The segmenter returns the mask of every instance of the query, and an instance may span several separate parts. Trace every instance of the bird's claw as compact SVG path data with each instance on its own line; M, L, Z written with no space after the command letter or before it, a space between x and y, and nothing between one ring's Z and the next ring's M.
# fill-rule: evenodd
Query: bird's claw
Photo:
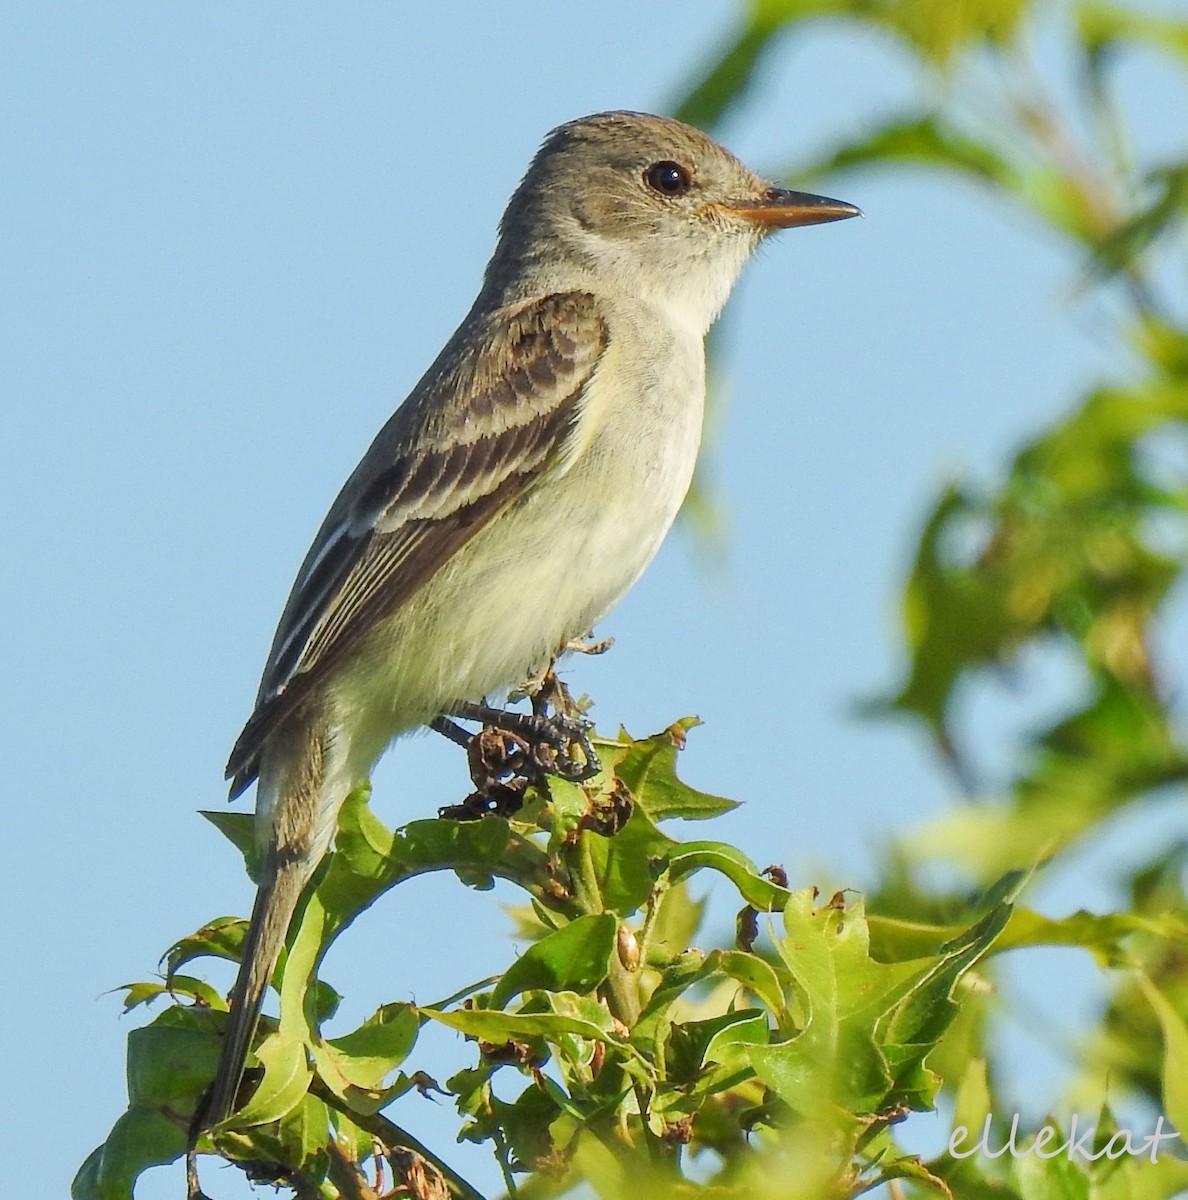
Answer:
M601 763L590 739L594 724L584 716L555 713L550 715L534 714L529 718L534 735L533 760L542 771L576 783L590 779L601 770ZM573 756L572 749L575 745L581 750L580 758Z
M466 703L456 706L447 717L443 714L431 723L431 727L467 748L471 778L482 795L518 779L528 782L550 774L576 784L589 779L601 771L601 764L592 742L593 723L579 712L535 711L530 713L504 710L487 705ZM471 734L449 718L478 721L484 726L477 734Z
M572 783L582 783L598 774L602 768L592 740L593 724L585 715L585 703L575 700L554 670L554 661L534 672L508 699L530 699L531 712L502 709L486 704L464 702L453 706L430 722L431 727L466 748L471 778L477 790L461 804L441 810L441 816L470 820L489 813L508 815L520 806L526 787L551 775ZM612 638L599 643L576 641L562 646L560 653L569 650L597 654L609 648ZM457 719L481 723L477 734L457 723Z

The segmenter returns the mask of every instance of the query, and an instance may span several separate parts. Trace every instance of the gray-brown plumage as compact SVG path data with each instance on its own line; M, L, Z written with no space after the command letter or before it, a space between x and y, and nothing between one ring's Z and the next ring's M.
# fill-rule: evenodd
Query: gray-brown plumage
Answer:
M251 717L233 750L227 770L236 796L258 777L256 826L263 868L215 1080L199 1123L209 1129L232 1114L261 1003L302 890L331 842L341 802L395 737L458 705L510 687L604 617L644 570L674 520L692 476L700 437L704 394L704 336L753 249L767 232L856 215L853 206L771 187L703 133L671 120L633 113L604 113L569 123L550 134L508 205L480 294L459 329L373 443L337 498L306 557L280 621Z
M232 751L227 769L233 799L249 786L257 773L260 748L271 732L374 621L403 602L478 530L558 456L575 425L580 395L606 344L606 329L591 293L557 293L494 312L475 327L464 326L441 354L410 399L386 424L350 482L355 483L366 464L379 458L389 464L377 473L369 470L361 489L345 488L330 511L300 571L278 627L262 679L256 709Z

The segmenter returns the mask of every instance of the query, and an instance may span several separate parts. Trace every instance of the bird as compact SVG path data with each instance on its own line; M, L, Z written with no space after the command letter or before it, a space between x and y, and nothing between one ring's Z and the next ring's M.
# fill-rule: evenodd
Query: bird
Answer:
M511 687L603 619L645 570L677 516L691 482L701 439L705 390L705 337L748 259L768 234L861 215L852 204L774 186L701 131L674 119L616 110L572 120L548 134L506 207L477 298L454 334L374 440L336 498L299 569L267 657L255 706L227 762L233 799L256 781L255 838L259 854L258 887L224 1028L217 1071L198 1115L198 1128L211 1130L233 1116L263 1000L300 897L332 843L340 806L395 738Z

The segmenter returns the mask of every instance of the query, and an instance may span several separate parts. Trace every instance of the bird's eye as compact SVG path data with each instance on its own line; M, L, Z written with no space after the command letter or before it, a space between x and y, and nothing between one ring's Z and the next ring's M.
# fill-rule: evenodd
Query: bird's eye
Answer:
M651 189L665 196L680 196L688 192L691 186L691 179L689 171L677 162L665 160L650 165L644 173L644 180Z

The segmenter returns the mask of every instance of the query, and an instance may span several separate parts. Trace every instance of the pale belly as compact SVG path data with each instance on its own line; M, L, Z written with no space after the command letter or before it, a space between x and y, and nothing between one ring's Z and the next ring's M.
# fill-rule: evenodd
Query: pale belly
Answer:
M336 681L334 700L340 730L350 730L349 775L362 779L393 737L425 723L457 701L482 699L523 681L532 669L546 663L565 643L586 633L623 597L650 562L670 528L690 485L703 423L700 373L668 382L681 384L614 413L567 473L549 479L478 534L392 618L378 626Z

